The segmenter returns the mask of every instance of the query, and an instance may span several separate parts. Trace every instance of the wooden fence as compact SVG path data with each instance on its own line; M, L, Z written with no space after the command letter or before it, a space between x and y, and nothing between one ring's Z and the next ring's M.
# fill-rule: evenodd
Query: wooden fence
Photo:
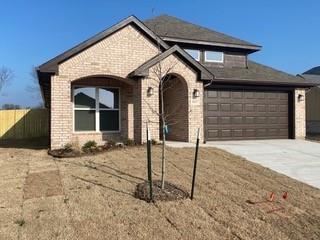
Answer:
M19 109L17 110L0 110L0 140L15 139L23 139L40 137L49 136L49 114L47 109Z

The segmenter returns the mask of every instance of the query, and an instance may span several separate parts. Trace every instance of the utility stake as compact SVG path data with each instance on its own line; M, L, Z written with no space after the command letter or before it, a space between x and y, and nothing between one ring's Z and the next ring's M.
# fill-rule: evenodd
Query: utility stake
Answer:
M147 124L147 163L148 173L149 191L149 197L151 202L153 201L153 197L152 182L152 173L151 156L151 138L148 126Z
M194 190L195 180L196 174L197 162L198 156L199 140L199 136L200 128L198 128L197 135L196 147L195 156L194 164L193 175L192 184L191 193L190 197L192 201L193 200Z

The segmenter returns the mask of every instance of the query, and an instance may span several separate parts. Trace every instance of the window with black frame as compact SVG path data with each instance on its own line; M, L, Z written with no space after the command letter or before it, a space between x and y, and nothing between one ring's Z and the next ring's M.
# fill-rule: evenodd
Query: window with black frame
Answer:
M120 130L120 115L119 92L119 88L101 87L75 87L73 92L74 100L74 129L76 132L87 131L99 131L103 132L118 131Z

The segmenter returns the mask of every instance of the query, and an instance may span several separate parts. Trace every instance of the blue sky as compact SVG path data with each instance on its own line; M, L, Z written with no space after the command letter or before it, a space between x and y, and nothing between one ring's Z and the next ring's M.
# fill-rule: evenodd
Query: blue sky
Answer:
M14 79L0 94L0 106L5 103L13 103L25 106L32 106L37 104L39 100L27 92L26 88L30 83L30 73L32 66L36 66L64 51L132 14L143 20L161 14L165 13L263 46L262 51L251 55L251 59L295 75L320 64L320 0L295 1L289 0L230 0L220 1L210 0L204 1L174 0L118 0L114 1L100 0L57 0L53 1L45 0L1 0L0 29L0 66L6 66L14 70Z

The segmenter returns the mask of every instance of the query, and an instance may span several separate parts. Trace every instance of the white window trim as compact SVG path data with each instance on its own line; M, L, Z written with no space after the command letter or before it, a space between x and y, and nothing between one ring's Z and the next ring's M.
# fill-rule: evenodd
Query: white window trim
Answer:
M121 91L120 87L100 86L80 85L73 85L71 95L72 93L73 109L73 116L72 120L73 124L73 133L76 134L98 133L120 133L121 131ZM119 130L113 131L100 131L100 114L99 101L96 100L99 100L99 88L109 88L118 89L119 94L118 99L119 105L117 109L108 109L102 108L101 111L106 111L110 110L110 111L114 110L118 110L119 114ZM76 108L75 106L74 93L74 89L81 87L94 88L95 90L95 95L96 99L95 104L95 108ZM95 131L76 131L75 128L75 111L78 110L94 110L95 112Z
M216 51L205 51L205 62L210 62L219 63L223 63L224 61L224 52ZM218 61L220 60L213 60L207 59L207 52L213 52L222 53L222 60Z
M185 48L187 49L183 49L193 58L187 51L189 50L193 51L197 51L198 55L197 53L197 58L194 58L195 60L199 62L200 60L200 50L196 49L191 49Z

